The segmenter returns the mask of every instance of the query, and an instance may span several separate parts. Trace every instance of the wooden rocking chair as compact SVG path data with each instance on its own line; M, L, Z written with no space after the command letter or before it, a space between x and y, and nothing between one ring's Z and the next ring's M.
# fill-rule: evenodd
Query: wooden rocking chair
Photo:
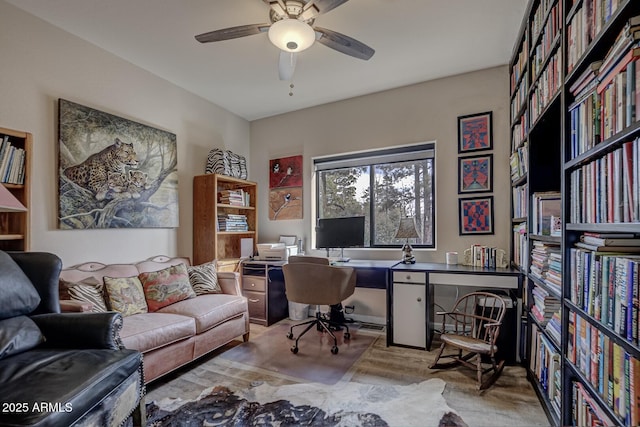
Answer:
M443 315L442 331L445 331L445 323L453 321L453 331L441 334L442 343L431 369L440 369L452 367L462 364L477 371L478 389L483 390L491 386L502 372L504 365L504 360L496 361L497 346L496 341L499 335L501 324L506 311L506 305L501 296L487 292L474 292L458 298L451 312L438 312L437 315ZM446 347L452 347L456 349L454 354L442 355ZM454 359L448 362L440 363L440 359L445 357ZM488 368L483 368L483 357L489 361L485 364L491 364ZM483 376L491 371L492 375L483 381ZM475 357L475 363L470 362Z

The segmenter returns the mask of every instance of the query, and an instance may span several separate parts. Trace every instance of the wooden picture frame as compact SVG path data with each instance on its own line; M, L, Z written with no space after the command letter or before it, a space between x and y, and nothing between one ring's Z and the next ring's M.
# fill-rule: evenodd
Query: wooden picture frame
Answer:
M459 235L481 235L494 234L493 196L485 196L487 197L459 198Z
M460 157L458 160L458 194L474 193L491 192L493 183L493 154L485 154L476 156Z
M492 135L492 111L462 116L458 116L458 153L463 153L487 150L493 149Z

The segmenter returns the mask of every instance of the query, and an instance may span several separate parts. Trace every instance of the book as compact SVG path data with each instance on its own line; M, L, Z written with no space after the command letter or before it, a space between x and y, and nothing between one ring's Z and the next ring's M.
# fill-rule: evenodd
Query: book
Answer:
M585 249L603 254L610 253L640 253L640 246L611 246L605 245L589 244L585 242L576 242L575 246L580 248Z
M583 233L580 240L585 243L592 245L603 246L640 246L640 238L616 238L612 237L604 238L592 236Z

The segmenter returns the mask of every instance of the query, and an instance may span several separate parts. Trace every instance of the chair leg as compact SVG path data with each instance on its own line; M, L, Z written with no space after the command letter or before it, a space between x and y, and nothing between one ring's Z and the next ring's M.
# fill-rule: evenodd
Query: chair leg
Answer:
M483 373L481 361L481 355L477 353L476 358L476 365L477 373L478 385L478 389L481 390L482 388L482 375Z
M443 367L445 366L441 364L437 364L447 344L443 342L440 347L436 356L435 361L428 367L431 369L438 369Z
M315 326L317 325L316 320L314 320L298 325L294 325L296 326L305 325L303 324L308 324L306 328L304 330L297 338L294 345L291 349L291 351L295 354L297 354L298 350L298 343L301 337L306 334L309 330Z

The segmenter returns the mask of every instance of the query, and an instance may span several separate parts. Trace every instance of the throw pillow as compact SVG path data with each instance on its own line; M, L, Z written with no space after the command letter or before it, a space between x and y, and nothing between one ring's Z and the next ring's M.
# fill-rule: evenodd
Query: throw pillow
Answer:
M105 276L103 279L110 306L112 310L119 312L124 316L148 312L148 308L146 303L142 284L137 276L121 278L114 278Z
M95 278L94 277L90 277L77 282L71 282L60 279L60 286L59 291L61 300L71 300L83 302L90 302L93 306L92 312L107 312L108 310L105 302L104 291L104 285Z
M35 347L45 340L39 328L29 317L23 315L6 319L0 321L0 360L11 355L23 352Z
M17 263L4 251L0 251L0 283L0 319L10 318L21 315L28 314L37 308L41 300L40 296L32 283Z
M211 262L195 266L191 266L187 267L188 274L191 285L196 294L199 295L217 293L223 293L218 281L217 277L216 262Z
M183 263L157 271L141 273L138 277L142 283L147 304L149 311L156 311L161 308L179 301L195 297L196 295L190 284L186 267Z

